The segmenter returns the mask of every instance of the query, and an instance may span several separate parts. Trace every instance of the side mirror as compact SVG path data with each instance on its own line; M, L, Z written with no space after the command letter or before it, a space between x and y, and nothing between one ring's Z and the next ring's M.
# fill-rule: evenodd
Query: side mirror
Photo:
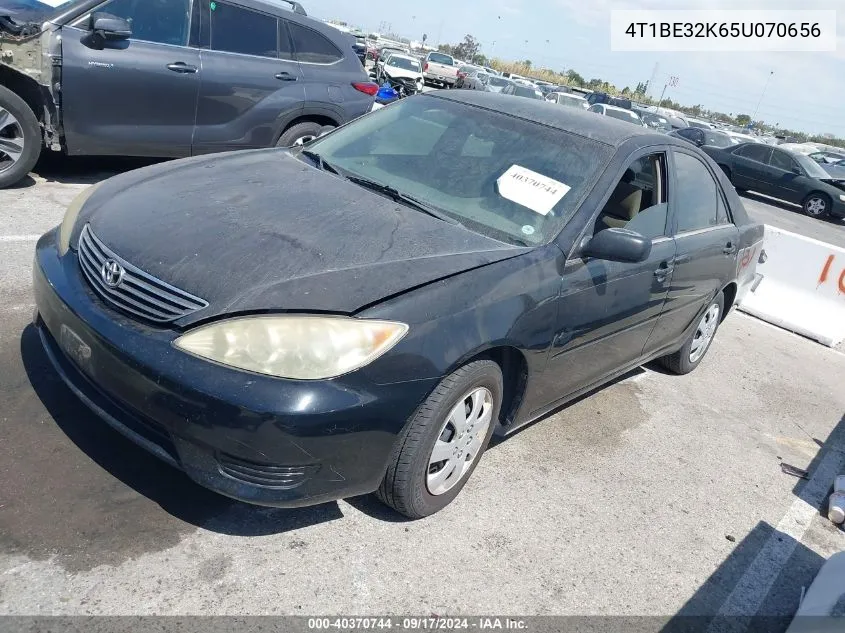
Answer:
M128 40L131 36L131 26L127 20L105 13L97 12L92 14L90 22L90 31L96 36L104 40L112 41L123 40Z
M647 260L651 252L652 242L640 234L623 228L608 228L597 233L582 247L582 256L603 260L620 262L637 263Z
M803 175L801 168L797 166L793 166L790 171L794 174L797 175Z

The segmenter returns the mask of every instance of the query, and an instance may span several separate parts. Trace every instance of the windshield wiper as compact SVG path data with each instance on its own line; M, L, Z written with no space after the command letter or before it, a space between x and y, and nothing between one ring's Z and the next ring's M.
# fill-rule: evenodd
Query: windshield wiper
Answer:
M304 149L299 152L317 164L318 169L332 173L339 174L338 170L330 164L325 161L320 154L307 149Z
M349 175L346 179L361 186L385 195L397 202L399 202L436 218L454 225L463 226L458 220L444 213L434 206L402 192L393 187L362 177Z

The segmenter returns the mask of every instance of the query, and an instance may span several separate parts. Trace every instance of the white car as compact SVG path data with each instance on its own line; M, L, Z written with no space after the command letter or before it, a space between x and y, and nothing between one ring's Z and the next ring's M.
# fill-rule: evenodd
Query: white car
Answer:
M388 75L393 78L408 78L412 79L416 82L418 91L422 91L424 79L422 67L419 60L409 55L399 54L391 54L384 60L384 64L377 69L377 81L384 80L384 75Z
M553 92L546 95L546 101L569 107L574 107L588 109L589 105L586 99L582 96L569 93Z
M597 103L590 107L588 111L625 121L639 126L646 127L639 115L631 110L611 105Z
M714 129L714 126L710 123L703 120L690 117L687 117L687 121L690 127L694 127L704 129Z
M813 145L804 143L784 143L777 146L780 148L795 152L807 156L819 152L819 148Z

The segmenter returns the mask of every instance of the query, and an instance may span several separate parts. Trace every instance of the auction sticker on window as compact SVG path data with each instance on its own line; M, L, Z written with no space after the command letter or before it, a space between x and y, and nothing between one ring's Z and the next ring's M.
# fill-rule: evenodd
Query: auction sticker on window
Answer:
M498 189L501 196L516 203L526 207L541 215L547 215L571 189L568 185L518 165L512 165L497 181Z

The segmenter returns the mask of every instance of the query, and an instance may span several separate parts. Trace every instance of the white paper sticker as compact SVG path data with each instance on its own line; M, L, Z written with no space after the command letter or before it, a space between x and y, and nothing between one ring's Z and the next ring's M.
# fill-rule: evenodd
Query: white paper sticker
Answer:
M505 198L528 208L541 215L547 215L564 196L571 190L570 186L518 165L512 165L497 181L499 193Z

